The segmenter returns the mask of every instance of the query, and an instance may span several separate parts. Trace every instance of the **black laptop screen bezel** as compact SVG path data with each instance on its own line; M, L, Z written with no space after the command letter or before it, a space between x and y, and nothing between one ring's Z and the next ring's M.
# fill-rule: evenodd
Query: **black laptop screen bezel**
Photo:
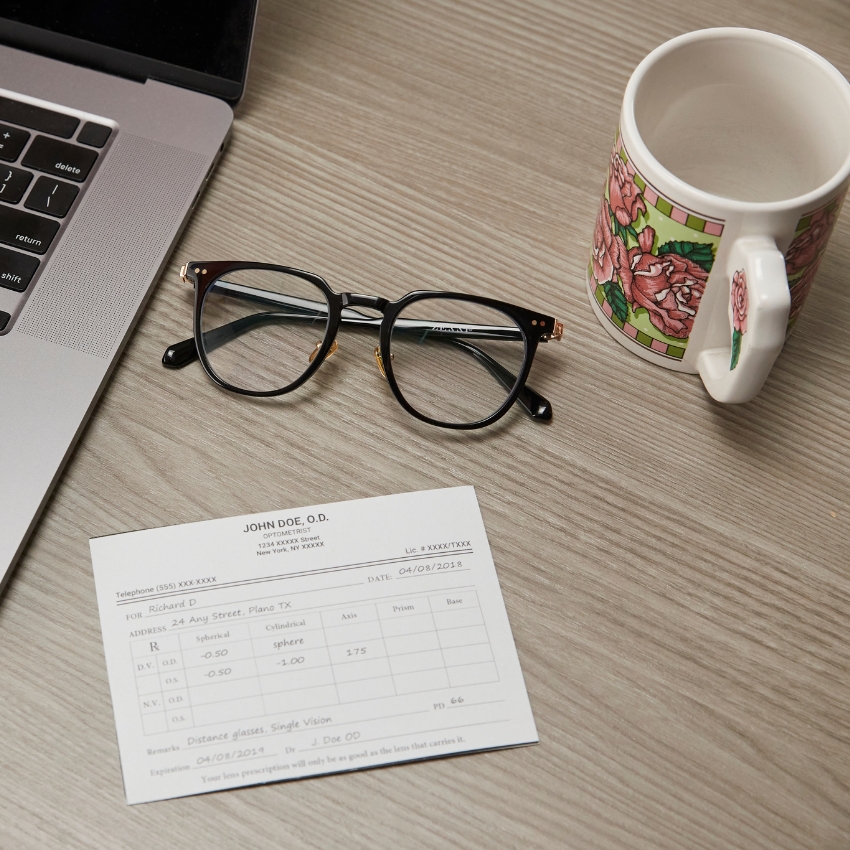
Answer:
M43 27L3 17L3 4L0 3L0 43L100 71L141 81L152 79L184 87L220 98L234 105L241 99L246 80L258 0L245 0L250 21L245 21L244 36L237 47L238 54L235 58L235 71L229 72L233 79L189 67L191 51L183 51L175 58L184 65L120 49Z

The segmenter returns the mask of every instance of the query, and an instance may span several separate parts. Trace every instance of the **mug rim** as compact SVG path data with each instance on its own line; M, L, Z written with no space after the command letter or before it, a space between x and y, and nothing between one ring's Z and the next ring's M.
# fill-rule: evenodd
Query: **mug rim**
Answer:
M850 144L843 163L830 178L808 192L778 201L745 201L706 191L682 179L664 165L650 150L638 129L635 113L636 94L647 73L661 58L689 43L734 38L742 41L765 42L795 53L815 65L831 79L843 97L850 119L850 84L840 71L822 56L809 48L784 36L761 30L739 27L719 27L693 31L670 39L652 50L636 67L627 84L624 95L621 120L621 131L628 140L627 146L631 156L648 163L676 191L688 193L709 207L721 207L731 212L785 212L816 204L819 200L837 190L850 174Z

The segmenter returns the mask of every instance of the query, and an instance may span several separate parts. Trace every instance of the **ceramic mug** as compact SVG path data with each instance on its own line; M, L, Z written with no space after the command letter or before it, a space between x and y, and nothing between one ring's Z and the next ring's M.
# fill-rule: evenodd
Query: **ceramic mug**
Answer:
M723 28L691 32L655 48L637 67L627 85L602 203L597 216L587 276L591 305L608 333L636 354L668 368L700 375L709 393L720 402L747 402L759 392L808 294L850 180L850 85L832 65L809 49L778 35L749 29Z

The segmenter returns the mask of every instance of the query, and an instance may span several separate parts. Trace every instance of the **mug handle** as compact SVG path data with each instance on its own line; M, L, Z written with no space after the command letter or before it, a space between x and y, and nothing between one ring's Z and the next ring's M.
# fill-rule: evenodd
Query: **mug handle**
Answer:
M727 312L732 338L732 346L703 350L698 356L696 365L707 390L715 400L725 403L742 403L750 401L759 392L784 344L791 302L784 257L769 237L741 237L733 245L727 268L729 295Z

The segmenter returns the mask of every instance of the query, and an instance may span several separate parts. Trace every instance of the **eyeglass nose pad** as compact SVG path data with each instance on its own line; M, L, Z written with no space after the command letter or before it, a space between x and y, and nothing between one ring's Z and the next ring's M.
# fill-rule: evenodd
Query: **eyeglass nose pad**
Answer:
M314 349L310 354L308 360L312 363L317 355L322 346L322 341L318 341ZM324 359L326 360L335 353L338 349L338 345L335 339L332 344L330 349Z
M381 355L379 346L376 346L373 353L374 353L375 360L382 376L386 379L386 372L384 367L383 360ZM391 360L394 360L394 356L391 352Z

